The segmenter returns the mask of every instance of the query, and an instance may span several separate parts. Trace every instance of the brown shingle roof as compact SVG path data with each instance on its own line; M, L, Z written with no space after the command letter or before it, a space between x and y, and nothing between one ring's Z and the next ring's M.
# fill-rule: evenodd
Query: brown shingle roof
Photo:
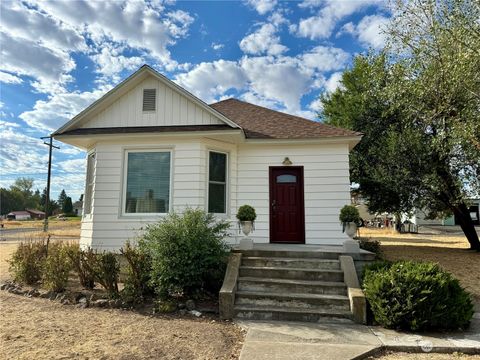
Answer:
M360 133L345 129L339 128L281 112L262 107L235 99L231 98L212 104L208 105L239 125L244 130L246 138L271 139L292 139L332 137L348 137L362 135Z

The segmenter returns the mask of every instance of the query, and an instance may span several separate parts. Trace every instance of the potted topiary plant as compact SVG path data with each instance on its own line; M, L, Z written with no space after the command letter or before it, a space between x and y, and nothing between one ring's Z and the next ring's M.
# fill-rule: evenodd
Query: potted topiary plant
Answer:
M244 233L245 237L247 237L254 228L254 222L256 218L256 214L255 210L252 206L248 205L243 205L238 209L236 217L239 221L240 226L243 233Z
M352 240L356 233L358 225L361 221L358 209L352 205L345 205L340 212L339 219L342 224L342 231L346 233Z

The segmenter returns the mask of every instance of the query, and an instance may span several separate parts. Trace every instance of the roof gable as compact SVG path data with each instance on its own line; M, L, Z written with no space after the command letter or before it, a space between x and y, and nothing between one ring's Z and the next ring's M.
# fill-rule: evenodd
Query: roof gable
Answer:
M137 71L57 130L53 135L58 135L81 128L135 127L146 126L213 125L226 125L232 128L240 128L235 123L209 106L201 100L176 84L147 65L144 65ZM157 109L153 112L142 112L142 103L143 89L156 89Z
M214 109L226 116L240 126L244 131L246 138L257 139L309 139L339 137L361 137L361 133L333 126L277 111L231 98L209 105Z

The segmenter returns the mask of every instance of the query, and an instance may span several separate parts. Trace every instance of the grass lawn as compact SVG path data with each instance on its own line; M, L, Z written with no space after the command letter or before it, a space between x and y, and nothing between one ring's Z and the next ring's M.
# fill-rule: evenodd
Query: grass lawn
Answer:
M477 312L480 307L480 253L467 250L469 245L464 235L459 233L423 234L400 234L380 229L365 229L361 228L361 237L370 237L374 239L380 240L383 253L385 258L389 260L419 260L437 262L446 270L450 272L459 279L461 283L474 297L477 304Z

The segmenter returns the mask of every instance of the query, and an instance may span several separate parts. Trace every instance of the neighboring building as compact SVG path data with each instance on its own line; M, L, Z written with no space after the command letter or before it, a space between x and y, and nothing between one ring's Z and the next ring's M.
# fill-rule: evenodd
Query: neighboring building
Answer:
M426 219L427 213L425 210L416 210L414 214L411 216L404 215L404 219L411 221L413 224L426 226L431 225L439 225L450 226L459 225L458 221L454 215L444 218L430 219ZM470 215L475 225L480 225L480 199L468 199L469 203L471 204L469 208Z
M25 211L13 211L9 213L6 216L8 220L30 220L31 218L31 216L29 212Z
M219 217L230 220L233 225L228 242L235 243L239 237L235 216L240 205L249 204L255 208L258 215L252 237L258 243L341 244L348 238L342 232L338 217L341 207L350 203L349 152L361 139L360 133L334 127L233 99L228 99L209 106L148 66L142 66L139 70L60 128L53 134L56 140L87 150L87 169L80 245L108 249L119 249L127 239L134 238L146 224L154 222L172 211L181 211L186 207L203 208Z
M40 220L45 218L45 212L39 210L33 209L26 209L26 210L30 215L32 219L36 219Z
M74 212L76 216L82 216L83 205L83 201L76 201L73 205L73 212Z

